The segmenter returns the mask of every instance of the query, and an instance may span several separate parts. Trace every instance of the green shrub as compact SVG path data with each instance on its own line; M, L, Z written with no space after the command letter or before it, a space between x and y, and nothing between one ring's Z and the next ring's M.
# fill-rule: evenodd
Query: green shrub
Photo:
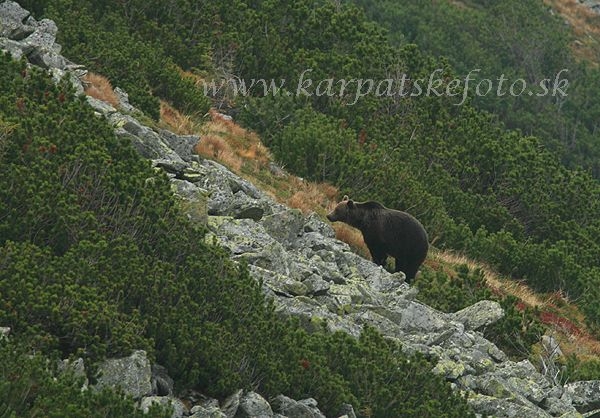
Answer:
M472 271L465 264L458 266L456 277L452 277L443 271L437 271L429 269L422 269L421 273L416 277L414 285L418 288L419 292L418 297L421 301L444 312L455 312L482 300L491 298L492 294L487 286L485 278L481 270Z
M0 324L11 327L14 340L22 341L22 357L33 352L40 354L19 373L12 372L20 367L9 358L2 362L13 385L0 385L0 396L12 397L21 403L8 406L6 411L18 415L35 412L47 416L86 416L89 407L112 416L132 415L129 402L110 392L95 395L78 393L70 382L49 387L51 373L34 376L46 359L83 356L90 372L106 356L128 355L132 349L145 348L153 360L167 367L178 389L194 388L214 397L225 397L240 388L257 390L269 397L282 393L298 398L314 396L331 416L345 401L364 408L363 416L420 416L429 414L452 417L468 414L466 403L452 394L444 381L430 374L431 365L402 355L398 346L368 329L358 341L344 334L308 333L278 316L272 303L265 301L261 283L250 277L247 267L234 265L225 250L204 242L204 231L193 226L177 209L167 178L155 172L127 141L117 138L108 125L65 85L54 86L48 75L2 56L0 60L0 295ZM59 406L48 401L66 398Z
M539 319L539 312L527 307L512 296L506 296L498 297L489 290L481 270L471 271L465 264L458 267L456 276L451 276L444 272L425 269L417 277L414 284L419 290L418 299L431 306L446 312L455 312L484 299L494 300L499 302L505 313L504 317L495 323L485 328L484 335L500 347L505 353L514 358L526 358L531 354L533 345L539 342L545 331L544 327Z
M154 407L146 415L135 406L133 399L105 388L101 391L89 390L81 390L84 378L75 376L67 371L61 373L57 372L58 360L37 354L31 354L30 348L23 344L16 344L11 337L11 341L0 341L0 415L4 417L30 417L39 416L57 418L67 417L71 418L133 417L164 418L172 416L170 412Z

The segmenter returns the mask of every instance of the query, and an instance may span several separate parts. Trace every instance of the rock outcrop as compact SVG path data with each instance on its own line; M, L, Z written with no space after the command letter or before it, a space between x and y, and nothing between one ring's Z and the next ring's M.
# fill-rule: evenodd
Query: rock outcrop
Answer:
M600 14L600 1L598 0L578 0L578 2L589 8L593 11Z
M195 156L192 149L201 138L194 136L179 136L167 131L155 131L134 117L125 92L118 91L122 104L119 108L89 97L89 104L114 127L115 134L129 139L142 156L151 160L156 169L164 170L171 179L173 192L180 197L191 221L207 225L210 232L205 238L229 249L233 261L247 263L253 276L262 281L264 293L273 299L280 315L297 317L309 330L315 323L324 324L330 331L341 330L357 337L365 325L375 327L389 338L399 341L407 352L421 352L436 362L433 372L445 377L456 390L464 394L476 412L483 416L512 417L575 417L599 407L600 389L598 382L575 382L563 388L540 374L529 361L513 362L479 331L504 315L497 303L484 301L453 314L442 313L415 300L415 292L405 283L402 273L392 274L353 253L347 244L336 240L332 227L315 214L307 216L276 202L256 187L218 163ZM149 363L144 353L139 351L124 359L109 359L101 367L97 387L116 385L137 399L142 410L155 403L173 406L173 417L324 417L313 398L297 401L282 395L269 402L256 393L238 392L222 403L199 396L189 397L183 402L173 397L173 386L167 371ZM37 21L14 1L0 2L0 49L8 51L16 58L26 57L31 64L47 69L58 79L68 77L81 93L83 88L80 78L86 70L60 55L60 47L55 43L56 25L48 20ZM346 417L356 416L350 405L341 413Z

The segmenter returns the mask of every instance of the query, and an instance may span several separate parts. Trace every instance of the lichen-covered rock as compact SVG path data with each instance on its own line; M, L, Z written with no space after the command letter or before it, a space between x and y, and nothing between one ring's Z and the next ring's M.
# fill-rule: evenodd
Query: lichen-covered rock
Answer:
M123 392L131 396L135 399L139 399L152 393L152 386L151 381L152 375L150 362L146 356L146 352L142 350L138 350L128 357L116 359L108 359L101 363L98 369L98 375L97 382L94 388L99 389L106 387L117 387L122 388Z
M271 292L275 295L289 297L304 296L309 293L309 289L304 283L284 275L273 273L272 271L253 265L249 266L250 271L255 278L263 281L263 285Z
M593 380L591 381L585 381L573 382L565 385L566 392L571 396L574 407L580 412L585 412L600 409L600 380Z
M240 390L228 397L223 403L221 409L227 418L234 418L236 415L240 406L241 398L244 390Z
M169 396L148 396L150 397L145 397L141 400L139 408L145 413L148 413L150 409L153 405L159 405L168 408L172 410L171 418L182 418L187 415L187 409L183 403L179 399Z
M135 107L131 105L129 101L129 97L128 93L119 87L115 87L113 91L114 91L116 97L117 97L119 104L119 108L128 113L132 113L138 111Z
M324 220L315 213L311 212L305 220L303 228L304 232L315 232L327 238L335 238L335 231L331 225L323 221Z
M550 418L549 414L532 404L526 405L513 401L515 399L499 398L482 394L473 394L466 399L473 409L483 416L492 416L498 418Z
M173 379L169 376L168 371L166 368L157 364L153 364L151 367L152 377L151 376L152 394L160 396L169 396L173 395L174 391L174 383Z
M30 15L29 11L22 8L18 3L9 0L2 3L0 3L0 37L3 37L18 41L25 38L34 32L34 27L24 23Z
M280 211L264 217L261 221L261 223L269 235L270 235L283 245L286 247L290 247L291 245L303 232L305 221L304 217L300 211L296 209L292 209L288 210Z
M227 415L216 405L196 405L190 409L191 414L188 418L227 418Z
M161 130L158 134L162 137L172 150L176 152L181 158L183 160L189 163L196 160L198 156L197 156L193 149L200 143L200 137L197 135L177 135L172 132L165 130Z
M498 302L487 300L482 300L453 314L453 319L464 324L466 330L476 330L492 324L504 317L504 311Z
M317 407L317 402L311 398L299 401L296 401L283 395L279 395L274 399L272 403L276 411L289 418L326 418Z
M254 392L248 392L242 396L238 410L235 416L237 418L270 418L274 415L271 407L267 401L260 395Z

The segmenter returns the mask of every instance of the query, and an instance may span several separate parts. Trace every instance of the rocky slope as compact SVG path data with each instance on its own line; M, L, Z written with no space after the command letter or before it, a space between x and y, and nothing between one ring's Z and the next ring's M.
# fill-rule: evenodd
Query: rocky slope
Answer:
M167 131L156 131L140 122L125 95L121 94L121 104L118 109L107 103L88 97L89 104L114 127L116 135L129 138L142 156L151 160L157 170L164 170L171 179L173 192L180 197L190 220L208 225L210 233L205 238L229 249L233 260L247 263L253 276L263 283L264 292L273 299L280 315L297 317L306 328L325 326L331 330L341 330L357 337L365 324L377 328L386 336L401 342L406 351L423 353L436 362L433 372L444 376L456 390L465 394L475 411L483 416L514 417L578 417L600 408L600 382L575 382L563 387L538 372L529 361L513 362L479 331L503 316L502 310L496 302L483 301L454 314L444 314L414 300L415 292L405 282L402 274L392 274L353 253L345 243L336 240L332 227L314 214L308 216L273 201L267 194L214 161L202 159L191 151L201 138L194 136L179 136ZM155 402L174 405L173 417L322 417L313 399L294 401L282 395L268 402L256 393L238 392L222 403L191 392L179 399L173 397L173 385L166 370L157 365L151 365L141 350L126 359L108 359L101 368L103 375L96 386L118 385L138 400L142 409ZM85 90L80 79L86 70L60 55L60 47L55 43L56 25L50 20L36 21L15 2L0 3L0 49L8 51L16 58L26 57L30 63L49 70L57 80L68 76L79 93ZM80 362L65 365L83 374L85 366ZM356 416L349 405L345 416Z

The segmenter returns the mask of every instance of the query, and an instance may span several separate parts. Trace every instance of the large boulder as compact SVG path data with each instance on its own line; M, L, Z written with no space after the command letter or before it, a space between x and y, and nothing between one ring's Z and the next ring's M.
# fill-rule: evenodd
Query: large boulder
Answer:
M241 397L238 410L234 418L270 418L274 416L272 408L264 398L255 392L248 392Z
M582 381L569 383L565 387L567 393L571 396L574 407L581 413L600 409L600 380L592 380L590 381Z
M18 41L23 39L30 35L35 31L34 27L26 23L30 15L28 11L22 8L18 3L9 0L2 3L0 3L0 37L2 37Z
M114 359L108 359L101 363L98 369L97 383L93 387L99 390L106 387L119 388L126 394L131 396L135 399L139 399L152 393L152 374L151 365L144 350L137 350L129 357Z
M279 395L274 399L272 403L276 411L289 418L326 418L317 407L317 402L312 398L296 401L283 395Z
M487 300L482 300L453 314L453 319L464 324L466 330L476 330L492 324L504 317L504 311L498 302Z

